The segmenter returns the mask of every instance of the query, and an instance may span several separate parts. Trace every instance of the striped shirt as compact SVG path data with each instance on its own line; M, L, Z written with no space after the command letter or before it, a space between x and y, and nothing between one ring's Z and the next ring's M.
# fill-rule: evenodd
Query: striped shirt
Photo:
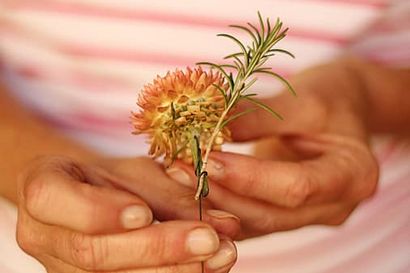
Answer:
M288 37L279 44L296 55L296 60L291 60L285 56L275 56L269 63L280 75L289 76L313 65L331 60L348 50L374 61L394 66L410 66L410 3L406 1L373 0L255 0L251 2L243 0L172 1L56 0L5 0L0 3L0 61L2 73L14 94L28 107L34 110L44 119L76 139L107 153L115 155L144 155L148 149L143 139L130 135L129 112L134 109L138 91L158 74L163 75L166 71L193 65L200 60L218 61L236 48L228 41L215 37L216 33L231 32L244 39L243 34L227 27L231 23L255 22L257 9L270 18L280 17L290 29ZM380 187L375 197L360 206L345 225L337 228L321 227L307 227L293 231L279 233L241 242L239 246L239 260L233 271L237 273L250 272L266 273L275 272L405 272L410 269L410 217L405 212L410 205L409 178L410 146L406 143L390 137L375 140L375 150L382 168ZM11 273L42 272L41 268L20 252L11 236L15 223L15 211L0 201L0 272ZM267 78L261 78L254 88L263 95L273 95L279 87ZM238 152L239 147L232 145L227 148Z

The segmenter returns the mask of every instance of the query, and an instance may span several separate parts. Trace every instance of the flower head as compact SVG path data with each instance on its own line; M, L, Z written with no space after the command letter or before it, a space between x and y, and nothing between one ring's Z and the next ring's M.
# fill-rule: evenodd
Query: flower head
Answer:
M142 109L137 113L132 113L132 123L135 129L134 134L140 134L145 133L149 135L150 150L148 154L156 158L165 154L165 162L168 166L176 157L192 163L192 153L189 142L195 135L199 137L202 151L206 147L207 142L226 107L224 98L217 86L225 90L229 88L220 73L206 72L199 67L194 69L188 68L184 71L168 72L165 77L157 76L153 83L145 85L139 96L137 105ZM213 145L213 149L218 150L224 141L229 139L230 134L228 129L224 128L219 134Z

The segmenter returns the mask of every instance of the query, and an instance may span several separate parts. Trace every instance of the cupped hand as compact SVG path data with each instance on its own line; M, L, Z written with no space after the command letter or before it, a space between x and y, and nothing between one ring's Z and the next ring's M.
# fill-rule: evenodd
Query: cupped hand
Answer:
M366 124L366 96L349 69L338 63L309 70L299 75L292 81L299 97L293 98L286 93L263 101L285 117L286 121L276 121L270 116L261 111L257 111L233 123L230 127L235 141L251 141L269 137L276 138L269 144L265 143L256 150L262 151L262 158L229 153L213 152L208 163L208 174L211 181L209 199L216 207L230 212L240 217L242 229L242 238L255 236L283 230L288 230L314 224L338 225L344 222L359 203L374 194L378 178L378 166L368 144ZM169 172L171 176L186 185L195 186L195 178L190 167L178 161ZM250 106L242 105L240 111Z
M206 223L192 220L197 212L196 204L193 200L191 190L176 183L168 178L159 165L148 159L122 159L100 162L98 167L94 165L79 163L64 157L45 157L34 161L20 177L18 190L19 200L19 209L17 229L17 240L22 249L40 261L49 273L96 272L148 272L164 273L173 272L201 272L201 261L205 262L206 272L228 272L236 261L236 249L229 237L235 236L239 228L238 219L233 215L213 209L207 203L205 217ZM183 220L168 221L152 224L154 218L161 220L176 219L176 216Z

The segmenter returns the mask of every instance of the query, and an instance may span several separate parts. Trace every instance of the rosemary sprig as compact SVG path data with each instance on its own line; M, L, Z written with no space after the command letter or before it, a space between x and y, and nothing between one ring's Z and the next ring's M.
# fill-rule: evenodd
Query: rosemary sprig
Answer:
M257 80L256 75L263 74L274 77L283 83L292 94L296 96L296 93L288 81L278 74L273 71L271 67L263 66L268 59L278 53L282 53L294 58L293 54L281 48L274 48L274 46L286 36L288 28L283 28L283 24L278 17L274 26L271 25L269 18L264 20L258 11L259 28L250 23L245 26L239 25L231 25L229 26L246 32L252 40L251 44L246 46L238 39L232 35L223 33L217 36L228 38L238 45L240 51L223 57L226 60L230 60L230 63L219 64L208 62L200 62L196 65L205 65L215 69L222 74L229 86L227 91L220 87L216 86L223 96L225 101L225 109L220 118L207 144L204 156L203 158L194 158L195 172L198 178L198 184L195 196L196 200L206 196L209 190L207 179L207 167L209 155L215 140L218 134L229 122L254 110L254 109L238 113L227 119L228 114L236 104L242 100L248 100L256 106L270 113L276 118L282 120L282 117L267 105L254 98L255 94L246 94L246 92ZM234 72L227 72L227 68L231 69Z

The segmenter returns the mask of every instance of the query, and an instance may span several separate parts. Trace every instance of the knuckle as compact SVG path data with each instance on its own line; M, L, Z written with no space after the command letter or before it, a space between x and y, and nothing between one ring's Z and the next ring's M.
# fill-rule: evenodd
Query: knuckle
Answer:
M276 217L270 216L266 216L268 217L260 217L253 223L257 225L255 226L259 231L264 233L269 232L269 233L272 232L284 230L284 228L280 221Z
M36 246L35 238L28 228L26 228L22 225L18 225L17 227L16 236L16 240L20 248L24 251L29 254L33 254L33 252Z
M354 209L350 209L347 211L345 211L341 213L337 214L330 219L326 224L332 226L340 226L344 224L347 220L351 214L353 210Z
M245 173L248 175L245 175L243 181L241 178L242 183L238 183L239 190L242 192L247 192L254 191L254 187L255 183L262 183L260 175L261 174L257 171L256 171L249 169L251 170L245 170Z
M170 254L169 252L172 252L172 248L171 250L168 244L167 246L167 239L165 235L161 233L162 234L157 234L156 238L155 239L155 243L151 244L150 246L145 248L141 254L141 259L147 261L147 263L152 263L153 258L155 257L155 259L156 259L162 263L166 264L168 262ZM175 255L178 255L178 253L174 252Z
M349 152L350 155L349 160L354 166L350 165L352 170L357 170L353 176L352 174L354 180L359 182L355 184L356 186L356 191L355 193L358 200L360 201L367 198L372 196L376 191L379 178L379 166L375 157L371 151L368 146L356 141L356 142L351 145Z
M298 178L289 183L284 195L284 205L291 208L295 208L301 206L306 200L312 192L312 184L313 186L312 179L301 169L299 172Z
M79 267L85 270L90 271L98 270L98 268L103 267L109 255L108 252L108 248L104 239L104 237L95 237L89 236L82 234L77 233L73 233L71 237L71 258L74 264Z
M358 172L360 174L356 176L354 180L357 181L356 186L354 191L354 195L356 196L355 200L361 201L370 197L374 195L377 189L379 178L379 166L376 159L369 150L365 150L362 156L362 161L356 166L361 166Z
M375 159L373 159L368 168L367 174L365 176L365 182L363 192L363 197L366 198L373 196L375 193L377 188L379 177L379 167Z
M45 208L50 197L49 191L47 186L49 178L45 175L39 176L35 178L27 184L24 190L24 196L26 207L29 213L35 215L40 212Z

